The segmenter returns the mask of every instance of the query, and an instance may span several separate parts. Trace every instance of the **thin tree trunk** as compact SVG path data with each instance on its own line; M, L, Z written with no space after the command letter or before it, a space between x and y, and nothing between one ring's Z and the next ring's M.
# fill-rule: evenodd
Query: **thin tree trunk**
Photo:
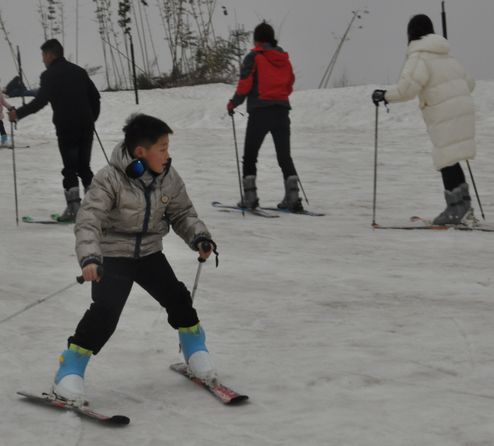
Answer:
M148 71L150 75L151 73L151 69L149 63L149 58L147 46L147 42L144 23L143 18L142 9L142 5L140 0L137 0L138 8L139 15L140 19L142 34L144 50L146 57L146 58L148 65Z
M134 3L132 3L132 11L134 18L135 28L137 35L139 43L139 45L141 49L141 53L144 67L147 73L148 71L149 73L149 68L147 58L145 54L144 49L143 43L141 37L137 16Z
M158 62L158 58L156 50L154 43L154 41L149 20L149 16L148 14L147 7L144 8L144 13L147 25L150 40L155 60L155 64L157 69L157 74L159 75L161 71L160 70Z

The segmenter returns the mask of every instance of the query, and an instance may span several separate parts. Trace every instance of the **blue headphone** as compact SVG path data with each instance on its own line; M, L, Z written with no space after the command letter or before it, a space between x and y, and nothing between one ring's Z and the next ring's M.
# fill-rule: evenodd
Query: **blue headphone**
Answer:
M125 171L126 171L127 176L131 178L132 179L138 179L144 174L148 167L146 161L143 159L138 158L140 159L134 159L127 167Z

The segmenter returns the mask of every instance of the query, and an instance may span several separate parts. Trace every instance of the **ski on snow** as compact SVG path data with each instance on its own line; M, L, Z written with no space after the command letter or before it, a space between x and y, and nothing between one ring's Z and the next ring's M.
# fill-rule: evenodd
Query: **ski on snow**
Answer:
M46 219L38 218L30 216L23 216L21 220L25 223L38 224L58 224L65 225L73 223L74 222L63 222L58 220L59 216L59 214L51 214L51 218L50 219Z
M246 401L249 397L244 394L240 394L226 386L220 383L212 384L207 383L191 375L186 364L182 363L171 364L170 369L178 373L187 378L197 385L207 390L219 400L226 405L232 405L241 403Z
M101 423L106 425L119 426L130 424L130 420L127 416L119 415L108 416L96 412L92 410L87 406L80 406L72 404L69 402L57 398L53 395L45 393L40 395L27 392L20 391L16 393L31 402L41 404L59 409L73 412L81 416Z
M377 224L372 226L375 229L387 229L410 230L447 230L451 229L470 232L476 231L485 232L494 232L494 226L489 225L482 223L475 223L474 225L470 226L464 224L456 225L434 225L431 220L416 216L410 218L411 223L412 221L416 225L407 225L385 226Z
M316 217L321 217L327 214L305 210L301 212L293 212L286 209L282 209L274 207L260 207L253 209L245 208L241 208L237 206L229 205L222 204L221 202L215 201L212 202L212 206L221 210L228 212L246 212L263 217L268 218L275 218L279 217L279 213L293 214L298 215L304 215Z
M302 211L298 212L294 212L289 210L285 208L265 207L260 208L263 210L272 211L290 214L300 215L304 215L316 217L322 217L326 215L327 214L323 213L307 210L305 209Z
M253 209L245 208L241 208L237 206L231 205L226 205L221 203L217 201L212 202L212 206L224 212L243 212L262 217L267 218L279 218L279 216L275 213L263 210L259 208Z

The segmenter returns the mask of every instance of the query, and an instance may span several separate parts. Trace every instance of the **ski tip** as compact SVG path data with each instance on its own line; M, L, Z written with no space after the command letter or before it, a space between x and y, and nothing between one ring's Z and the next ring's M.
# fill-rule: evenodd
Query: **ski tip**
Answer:
M106 420L106 424L107 423L114 425L122 425L120 426L128 425L130 422L130 418L126 416L122 415L113 415Z
M240 405L249 401L249 396L247 395L238 395L236 396L231 398L230 401L229 401L224 404L231 405Z

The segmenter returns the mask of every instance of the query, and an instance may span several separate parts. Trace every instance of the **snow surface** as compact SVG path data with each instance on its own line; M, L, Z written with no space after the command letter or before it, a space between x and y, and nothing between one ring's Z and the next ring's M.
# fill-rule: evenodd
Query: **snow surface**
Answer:
M90 301L90 286L76 285L0 326L0 442L2 446L225 445L355 445L361 446L442 445L485 446L494 444L494 326L492 268L493 235L487 233L378 231L371 230L374 110L369 98L374 86L322 91L304 91L293 94L293 154L312 207L328 214L321 219L287 214L276 220L220 212L209 205L213 199L232 204L238 197L231 124L223 108L233 89L222 84L202 87L141 92L141 106L133 106L133 93L105 93L98 129L108 153L119 139L124 119L135 110L163 117L174 129L171 153L198 211L209 226L222 254L218 270L210 261L203 271L196 303L223 381L252 397L249 405L227 408L167 368L180 359L175 332L166 324L164 311L136 285L114 336L87 369L87 392L94 407L102 412L127 414L133 422L125 429L110 429L81 420L76 415L33 406L17 398L16 390L47 390L57 366L57 358ZM74 253L72 226L15 225L11 157L10 150L0 150L0 232L2 252L0 270L0 319L68 285L79 272ZM429 142L416 103L393 105L389 115L381 107L378 200L378 223L406 223L411 214L432 217L444 208L439 174L433 170ZM17 141L32 148L16 150L21 214L45 217L63 208L59 156L49 108L19 123ZM494 191L492 187L494 124L494 82L479 82L475 95L478 112L478 158L472 164L488 218L494 214ZM262 203L273 206L282 195L282 182L270 138L260 152L259 191ZM165 250L179 277L192 287L196 266L195 255L173 234L166 239ZM96 170L105 164L103 154L95 141L93 166ZM236 114L240 139L247 119Z

